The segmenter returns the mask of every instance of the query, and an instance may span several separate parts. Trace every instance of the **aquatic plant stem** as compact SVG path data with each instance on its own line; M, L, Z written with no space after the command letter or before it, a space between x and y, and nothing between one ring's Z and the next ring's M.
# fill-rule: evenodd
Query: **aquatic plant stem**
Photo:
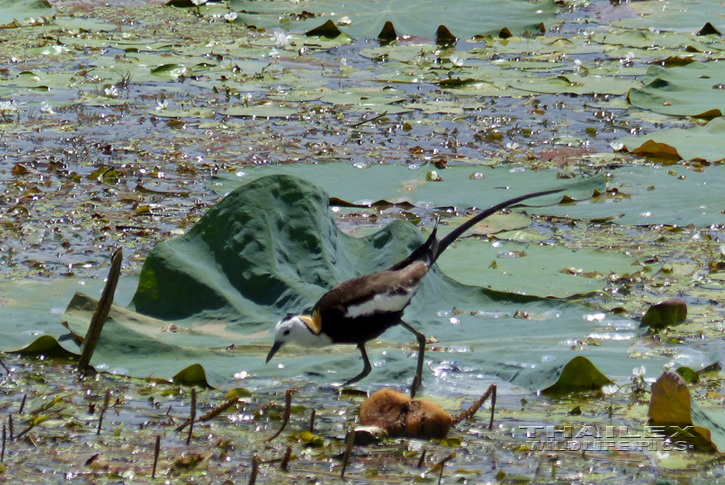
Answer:
M122 257L122 249L118 248L113 254L111 258L111 266L105 286L92 317L90 325L84 340L82 353L78 363L78 368L83 372L89 371L89 364L101 334L102 330L111 308L121 269Z

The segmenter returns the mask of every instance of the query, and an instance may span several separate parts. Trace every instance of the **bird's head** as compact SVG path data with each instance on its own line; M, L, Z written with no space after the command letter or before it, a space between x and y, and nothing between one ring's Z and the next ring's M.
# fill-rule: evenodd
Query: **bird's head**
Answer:
M276 323L275 332L274 343L267 357L266 362L268 363L280 348L286 344L291 343L307 347L316 347L329 344L325 335L320 335L320 330L319 319L309 315L289 315Z

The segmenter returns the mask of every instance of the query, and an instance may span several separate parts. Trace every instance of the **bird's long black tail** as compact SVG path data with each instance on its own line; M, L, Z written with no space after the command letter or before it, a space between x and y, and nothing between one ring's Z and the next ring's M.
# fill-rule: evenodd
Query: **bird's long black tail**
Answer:
M515 204L524 200L540 196L547 195L564 191L566 189L557 189L527 194L507 200L491 207L481 212L454 229L447 235L436 243L433 243L431 248L432 256L431 264L437 260L438 258L447 248L451 244L465 232L479 222L500 210Z
M561 192L566 189L551 190L527 194L504 201L483 211L453 230L446 236L440 240L437 239L437 228L433 230L427 241L418 248L406 258L390 268L390 270L398 270L407 266L413 261L420 260L425 260L430 266L434 263L446 248L465 232L480 221L502 209L524 200L540 196Z

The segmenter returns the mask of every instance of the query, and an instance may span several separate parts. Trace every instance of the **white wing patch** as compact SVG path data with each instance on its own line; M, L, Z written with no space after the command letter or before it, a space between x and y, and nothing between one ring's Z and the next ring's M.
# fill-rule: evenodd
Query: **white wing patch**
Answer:
M358 305L353 305L347 308L346 317L352 318L371 315L376 312L397 312L403 310L408 303L412 298L417 290L417 286L406 290L405 294L388 293L378 294L372 299Z

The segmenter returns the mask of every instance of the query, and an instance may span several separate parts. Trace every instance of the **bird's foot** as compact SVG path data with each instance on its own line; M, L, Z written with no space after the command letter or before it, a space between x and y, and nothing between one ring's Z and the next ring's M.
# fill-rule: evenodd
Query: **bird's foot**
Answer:
M358 375L347 381L342 384L341 387L346 387L350 385L358 382L368 374L363 373L359 375Z
M413 380L410 390L410 399L414 399L416 395L418 390L422 388L419 377L416 375Z

